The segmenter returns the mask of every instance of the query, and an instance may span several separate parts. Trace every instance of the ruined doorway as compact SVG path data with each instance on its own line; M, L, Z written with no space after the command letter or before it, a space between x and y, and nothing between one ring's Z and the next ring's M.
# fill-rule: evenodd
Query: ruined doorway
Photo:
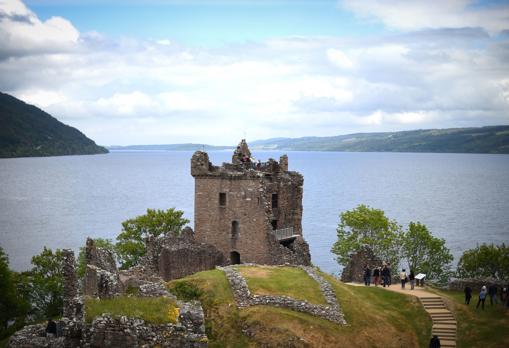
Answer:
M230 263L233 264L231 265L240 264L240 254L238 252L234 251L233 251L231 252L230 253Z

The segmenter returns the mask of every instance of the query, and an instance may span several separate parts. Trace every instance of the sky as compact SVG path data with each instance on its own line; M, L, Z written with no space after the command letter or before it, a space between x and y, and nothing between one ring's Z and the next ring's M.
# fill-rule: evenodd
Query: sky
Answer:
M231 146L244 137L250 140L278 137L327 136L352 133L509 124L509 1L444 0L440 1L392 0L167 0L0 0L0 91L11 94L48 112L61 121L77 128L101 145L164 144L192 142Z

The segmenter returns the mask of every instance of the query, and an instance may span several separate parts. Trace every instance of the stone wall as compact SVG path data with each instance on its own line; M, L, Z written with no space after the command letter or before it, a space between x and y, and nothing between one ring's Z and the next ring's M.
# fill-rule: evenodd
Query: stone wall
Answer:
M341 281L346 282L364 282L364 269L367 264L372 271L376 267L382 267L382 261L374 255L373 251L368 247L364 246L350 256L350 261L343 270L341 277ZM392 274L394 275L395 270L391 270Z
M221 268L224 272L230 284L237 305L239 308L257 305L267 305L286 308L320 317L339 324L346 324L343 314L337 300L335 293L330 284L311 267L300 266L302 269L316 281L317 281L327 303L327 306L311 304L304 300L299 300L286 296L258 295L251 293L249 289L246 281L240 273L236 271L232 266Z
M501 290L504 287L509 287L508 282L504 282L493 278L470 278L466 279L456 279L448 283L448 290L464 291L465 287L468 286L474 291L474 293L479 292L483 286L489 287L491 285L496 285L498 288L498 296L500 296Z

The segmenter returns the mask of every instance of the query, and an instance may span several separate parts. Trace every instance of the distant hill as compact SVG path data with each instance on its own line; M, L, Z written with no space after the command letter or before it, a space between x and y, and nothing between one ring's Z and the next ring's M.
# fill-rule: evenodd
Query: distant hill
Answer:
M139 145L117 146L108 146L107 149L114 151L192 151L203 150L207 151L216 150L216 151L223 150L227 150L234 149L236 146L217 146L202 144L185 143L183 144L173 144L151 145Z
M77 129L66 125L42 110L32 105L26 103L12 96L0 92L0 157L4 158L11 157L26 157L72 155L97 154L109 152L105 148L97 145Z
M509 154L509 126L493 126L470 128L435 129L393 132L373 133L363 133L326 137L279 138L255 141L249 143L251 149L256 150L315 151L376 152L421 152L444 153L488 153Z

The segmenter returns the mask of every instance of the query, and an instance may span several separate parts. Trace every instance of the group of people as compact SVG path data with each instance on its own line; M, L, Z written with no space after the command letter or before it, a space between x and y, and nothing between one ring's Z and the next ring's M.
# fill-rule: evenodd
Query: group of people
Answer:
M410 272L407 276L406 270L404 269L403 268L399 275L401 283L401 288L405 290L405 286L408 281L410 282L411 290L414 290L415 284L415 275L413 270L410 270Z
M364 270L364 282L366 286L370 286L373 277L373 283L376 285L374 286L383 285L383 287L390 286L392 281L391 280L391 272L390 265L385 263L380 267L374 267L373 271L366 263Z
M485 302L487 297L489 297L491 305L499 303L497 296L498 288L495 284L491 284L488 288L486 285L483 285L479 293L478 300L476 307L477 310L481 305L482 310L484 310ZM508 308L509 308L509 285L501 289L500 303ZM473 291L470 286L466 286L464 290L465 298L465 304L469 305L471 300Z

